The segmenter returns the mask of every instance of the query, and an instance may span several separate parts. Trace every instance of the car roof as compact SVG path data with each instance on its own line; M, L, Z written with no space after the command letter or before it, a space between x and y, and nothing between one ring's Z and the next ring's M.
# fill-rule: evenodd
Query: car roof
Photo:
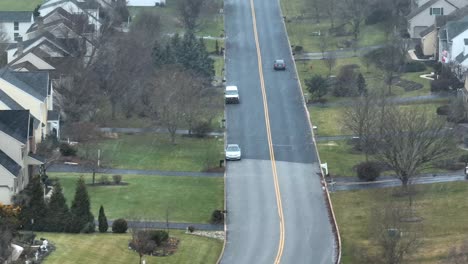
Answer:
M236 90L237 92L237 89L238 91L237 86L226 86L226 90L228 91L232 90L232 91Z

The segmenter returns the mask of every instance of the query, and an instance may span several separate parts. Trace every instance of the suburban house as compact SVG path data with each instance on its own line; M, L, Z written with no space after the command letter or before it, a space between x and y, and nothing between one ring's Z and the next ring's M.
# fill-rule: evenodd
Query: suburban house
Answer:
M451 63L462 66L464 68L468 68L468 16L458 21L452 21L448 22L444 27L440 29L439 34L439 55L438 60L443 63Z
M29 11L0 11L0 30L6 34L6 39L4 40L0 39L0 42L9 43L13 43L24 36L29 27L31 26L34 21L33 12Z
M36 143L33 131L37 121L30 114L29 110L4 110L0 112L0 202L6 204L11 204L11 197L25 188L33 174L37 172L39 165L44 163L35 155Z
M464 7L459 9L455 11L449 15L436 16L435 23L431 26L427 28L420 33L421 41L421 47L424 55L438 57L438 42L439 30L444 26L450 21L457 21L468 15L468 6Z
M59 138L60 134L60 116L58 112L54 111L53 107L54 99L54 92L51 80L47 71L26 72L19 72L5 67L0 70L0 110L27 110L30 115L35 121L33 126L29 134L34 137L35 143L39 143L46 135L50 134Z
M48 32L43 32L41 35L35 38L24 41L20 41L17 43L11 44L6 48L7 54L7 62L10 63L14 60L33 49L35 49L37 53L40 52L43 58L62 58L70 56L75 57L79 56L83 49L80 45L80 41L76 39L69 39L57 38L52 34Z
M99 17L99 13L100 5L96 1L90 0L48 0L40 7L39 11L41 16L45 17L56 9L61 8L71 14L85 14L88 20L88 24L94 25L94 30L98 33L102 25L102 23Z
M464 0L419 0L416 4L417 6L410 13L407 17L408 23L408 31L411 38L419 38L422 31L431 26L435 23L435 17L443 15L448 15L456 10L468 5L468 1Z

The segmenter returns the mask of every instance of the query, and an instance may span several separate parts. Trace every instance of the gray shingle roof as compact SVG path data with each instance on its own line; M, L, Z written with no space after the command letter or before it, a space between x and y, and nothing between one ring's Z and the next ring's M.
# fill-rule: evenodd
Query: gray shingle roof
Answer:
M0 165L4 167L5 168L16 177L19 173L21 169L21 166L18 164L5 153L4 152L0 150Z
M447 23L446 27L448 40L452 40L452 39L468 29L468 21L452 21Z
M48 72L44 71L30 72L16 72L6 67L0 70L0 78L1 78L38 99L42 101L46 98L48 94L49 80L49 76Z
M1 131L23 143L26 143L28 138L28 127L30 119L30 115L29 110L0 110L0 131Z
M3 22L31 22L33 12L29 11L0 11L0 23Z
M418 14L425 10L438 1L440 0L430 0L430 1L411 11L410 14L408 14L407 18L408 20L414 17Z
M23 110L24 108L20 105L3 91L0 88L0 101L4 103L6 105L12 110Z
M464 53L462 51L457 57L456 55L455 59L458 63L462 63L468 58L468 54L466 55L462 54Z

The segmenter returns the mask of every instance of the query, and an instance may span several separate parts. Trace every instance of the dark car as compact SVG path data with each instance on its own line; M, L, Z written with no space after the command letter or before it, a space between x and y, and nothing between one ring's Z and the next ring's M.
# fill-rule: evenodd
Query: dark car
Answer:
M285 60L275 60L274 65L274 70L284 70L286 69L286 65L284 61Z

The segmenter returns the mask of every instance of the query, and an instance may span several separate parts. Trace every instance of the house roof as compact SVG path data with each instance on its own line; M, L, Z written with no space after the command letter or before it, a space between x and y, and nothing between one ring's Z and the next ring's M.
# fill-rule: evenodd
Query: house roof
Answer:
M18 45L23 45L23 52L27 51L36 41L41 41L41 44L47 45L51 48L55 47L63 52L72 56L79 55L75 54L78 50L79 44L79 40L75 39L69 39L57 38L49 32L45 31L38 36L34 38L24 41L20 43L16 43L10 44L7 48L7 50L17 49ZM38 47L41 45L36 45L33 47ZM16 50L15 55L18 54Z
M3 22L31 22L32 20L32 18L33 12L29 11L0 11L0 23Z
M54 111L50 110L48 112L47 121L56 121L60 120L60 115L58 111Z
M39 70L37 67L30 62L28 61L24 61L19 63L13 64L13 63L17 61L17 58L9 64L9 66L10 68L15 70L16 71L24 69L27 71L35 71ZM22 56L18 58L21 58L24 56Z
M5 153L1 150L0 151L0 165L2 166L12 174L16 177L19 173L21 169L21 166L18 164Z
M451 21L447 23L446 28L447 33L447 37L449 41L451 40L468 29L468 21Z
M44 71L28 72L18 72L8 68L4 67L3 69L0 69L0 78L1 78L34 97L42 101L48 96L49 80L49 76L48 72Z
M418 14L430 7L432 5L441 0L431 0L429 1L415 9L410 12L407 17L408 20L413 18L414 17Z
M28 138L28 127L30 118L30 114L29 110L2 110L0 113L0 130L21 142L26 143Z
M4 103L8 107L13 110L20 110L25 109L20 105L8 95L2 90L0 88L0 101Z
M97 9L99 8L99 4L96 3L97 5L86 3L89 2L95 2L92 0L88 0L85 2L83 2L75 0L60 0L56 1L52 0L49 0L42 5L39 10L50 7L57 6L63 3L69 2L73 3L80 8L88 15L96 19L97 20L101 20L97 17L96 17L87 11L88 10L93 9ZM96 6L93 8L91 7Z
M455 21L459 20L468 15L468 5L466 6L456 10L450 14L448 15L436 16L435 19L435 23L421 32L420 35L422 38L431 32L436 28L440 28L444 26L449 22L451 21Z

